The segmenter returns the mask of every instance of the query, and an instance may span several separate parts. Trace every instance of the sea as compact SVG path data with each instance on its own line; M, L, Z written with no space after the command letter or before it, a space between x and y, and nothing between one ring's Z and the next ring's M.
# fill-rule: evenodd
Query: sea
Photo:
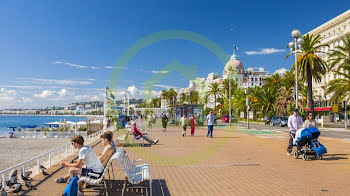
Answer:
M84 121L88 119L86 117L72 116L32 116L22 115L24 116L18 115L0 115L0 133L12 131L12 128L8 128L11 127L26 127L31 126L29 127L36 126L40 128L40 127L44 126L45 123L48 123L62 120L62 123L64 120L73 122Z

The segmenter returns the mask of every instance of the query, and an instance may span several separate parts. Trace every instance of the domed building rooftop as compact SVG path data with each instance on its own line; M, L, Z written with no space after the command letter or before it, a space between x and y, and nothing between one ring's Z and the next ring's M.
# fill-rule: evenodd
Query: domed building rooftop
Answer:
M233 72L238 73L243 73L244 69L244 67L241 61L240 61L235 53L234 52L230 59L226 64L224 68L223 75L227 75L228 73L229 66L231 68Z

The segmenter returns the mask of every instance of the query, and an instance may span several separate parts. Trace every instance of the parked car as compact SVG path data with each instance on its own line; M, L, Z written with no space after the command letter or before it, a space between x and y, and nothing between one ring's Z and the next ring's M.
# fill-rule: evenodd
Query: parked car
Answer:
M221 119L223 123L228 123L229 121L229 115L223 115ZM238 122L237 118L235 116L231 116L231 122Z
M273 117L271 120L272 127L273 126L278 125L282 127L287 126L288 122L288 118L287 117L275 116L277 117Z
M265 122L264 120L265 124L266 125L267 125L271 123L270 120L271 120L270 117L265 117Z

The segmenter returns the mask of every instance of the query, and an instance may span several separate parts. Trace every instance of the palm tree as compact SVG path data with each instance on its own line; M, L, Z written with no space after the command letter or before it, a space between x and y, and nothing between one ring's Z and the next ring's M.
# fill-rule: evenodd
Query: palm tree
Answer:
M210 83L209 90L205 93L209 96L213 96L214 98L214 113L216 110L216 103L217 99L219 96L223 96L223 91L220 84L219 84L215 82L211 84Z
M281 115L287 116L288 114L288 106L291 105L294 100L294 96L292 92L293 90L293 88L289 88L289 89L283 86L284 87L281 87L280 91L277 97L275 102L276 110L280 116Z
M234 97L232 105L238 117L240 114L243 110L245 119L247 115L246 98L246 94L244 89L238 88L239 89L235 89L234 93Z
M276 96L274 90L271 88L267 88L263 87L259 92L258 97L258 101L252 103L252 107L256 108L256 109L262 113L262 116L268 116L270 117L274 115L275 113L274 107L276 99Z
M282 85L282 80L283 80L281 75L277 73L276 73L272 75L271 76L266 78L265 84L263 86L264 88L268 88L272 89L272 91L276 92Z
M335 71L335 75L336 73L340 77L331 81L328 85L328 87L326 91L326 94L330 94L334 93L330 101L333 102L338 102L338 103L344 100L349 97L350 93L350 58L350 35L347 35L340 40L344 43L343 44L342 46L336 46L335 49L330 52L329 56L330 68L336 68Z
M181 105L185 103L187 99L187 95L185 93L181 93L180 96L180 103Z
M228 99L229 97L229 79L225 79L223 82L223 87L224 93ZM236 90L237 86L236 82L232 79L231 80L231 96L233 93L235 88Z
M330 52L329 57L329 65L331 69L336 68L334 67L338 66L336 70L339 71L343 68L349 66L350 64L350 35L347 35L340 40L343 42L343 46L338 45L338 46L334 47L336 48Z
M321 49L327 45L320 44L321 36L319 35L315 36L308 34L302 37L304 41L301 47L300 51L297 52L298 56L297 60L298 66L298 73L300 73L301 78L303 82L307 81L308 89L308 104L311 112L314 113L312 83L313 78L316 82L320 82L323 76L327 71L327 66L325 62L320 58L316 55L322 53ZM295 69L295 65L293 65L292 70ZM287 57L292 54L291 52Z
M198 91L190 91L189 100L190 98L190 103L193 104L195 103L196 105L198 103L199 97Z
M333 102L337 101L338 103L344 100L345 100L348 102L350 101L345 99L347 99L350 95L350 65L343 65L342 67L342 71L336 71L335 73L342 77L333 80L329 82L327 92L326 90L326 94L333 94L333 95L330 101Z
M170 104L170 106L175 106L177 94L175 90L171 88L170 88L167 93L167 99L169 100Z

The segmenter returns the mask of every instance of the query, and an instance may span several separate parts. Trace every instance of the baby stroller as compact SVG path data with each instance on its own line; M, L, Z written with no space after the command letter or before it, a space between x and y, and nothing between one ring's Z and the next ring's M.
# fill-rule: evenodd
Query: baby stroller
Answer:
M320 143L319 143L317 139L320 134L320 132L317 128L311 127L303 129L300 129L297 131L293 140L293 145L298 147L297 148L297 149L294 153L294 158L297 159L301 154L304 160L306 160L310 156L320 160L322 159L322 154L323 154L327 153L327 149Z

